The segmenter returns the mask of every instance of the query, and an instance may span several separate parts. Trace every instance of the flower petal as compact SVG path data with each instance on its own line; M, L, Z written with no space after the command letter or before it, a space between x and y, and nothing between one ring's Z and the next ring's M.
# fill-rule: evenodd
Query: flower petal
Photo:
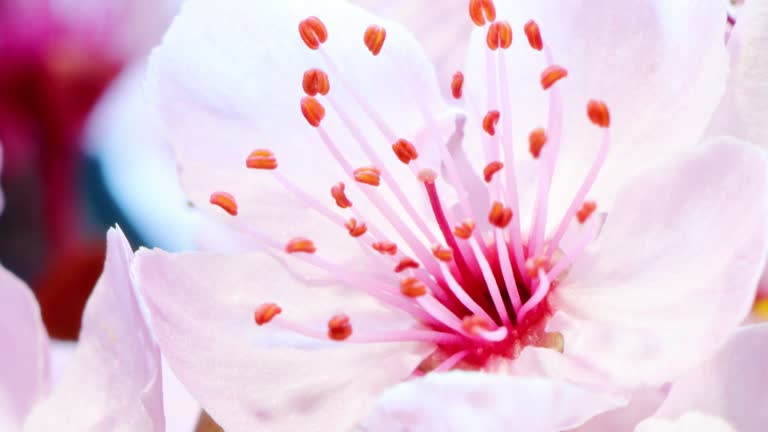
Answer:
M669 420L653 417L645 420L638 425L634 432L698 432L702 431L711 432L740 432L743 430L735 428L723 419L716 417L707 415L693 411L685 414L675 420Z
M620 385L654 387L672 379L711 354L748 315L765 258L767 238L768 198L765 157L758 148L730 138L719 138L705 144L701 150L675 162L638 177L623 189L597 240L574 264L570 273L549 299L558 312L549 323L549 330L562 332L565 339L565 355L578 357L604 373L607 379Z
M454 371L447 373L433 373L398 385L383 395L373 412L362 425L362 430L370 432L404 430L415 432L422 431L443 431L447 432L472 430L493 431L507 431L513 425L514 429L528 432L565 430L578 426L593 416L618 406L622 402L610 396L590 391L566 383L538 378L505 376L473 372Z
M379 323L394 323L408 329L415 323L403 314L395 315L372 303L369 298L335 287L317 287L310 289L292 277L284 267L262 253L234 255L196 253L173 255L158 250L138 252L136 273L152 316L153 330L170 365L205 411L226 430L264 430L277 431L348 430L371 407L380 392L410 375L423 358L422 345L411 343L365 344L323 341L308 338L281 328L280 322L300 323L325 334L326 322L334 313L346 313L350 318L354 332L377 331ZM254 324L254 310L264 302L274 302L282 308L282 313L261 327Z
M0 430L19 430L25 418L37 402L44 396L49 384L49 339L41 318L38 304L29 288L6 269L0 267L0 344L3 348L3 354L0 358Z
M62 428L69 430L133 430L162 431L165 427L162 398L160 354L145 324L134 293L129 272L129 264L133 256L130 246L119 228L110 230L107 235L107 255L104 271L86 306L77 349L50 396L33 410L26 424L26 431L44 431Z

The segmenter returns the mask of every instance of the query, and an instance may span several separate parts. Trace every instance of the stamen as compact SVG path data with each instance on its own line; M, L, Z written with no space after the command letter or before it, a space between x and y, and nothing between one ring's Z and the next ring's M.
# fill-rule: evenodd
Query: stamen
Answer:
M557 65L553 65L546 68L541 74L541 85L544 90L548 89L557 82L562 79L568 76L568 73L566 69Z
M413 277L409 277L404 279L400 281L400 290L402 294L408 297L414 298L422 296L427 294L428 290L427 286L419 280Z
M351 218L345 223L345 227L347 228L350 235L355 238L359 237L363 235L367 232L367 228L365 223L358 223L355 218Z
M325 110L323 106L313 96L307 96L301 99L301 109L302 113L309 124L315 127L319 126L325 115Z
M504 164L498 161L493 161L486 166L483 171L485 183L490 183L495 173L501 170L504 166Z
M380 186L381 171L375 167L362 167L354 170L353 174L356 181L373 186Z
M507 326L511 326L510 318L503 301L500 288L498 284L491 268L478 242L475 238L470 238L469 241L471 247L477 259L484 280L496 311L501 318L502 322ZM517 292L515 289L513 293Z
M466 240L471 237L476 225L474 221L470 219L468 219L457 225L454 228L454 234L458 237Z
M338 207L342 208L342 209L351 207L352 203L347 197L345 193L345 185L343 182L339 182L331 188L331 194L335 201Z
M490 223L499 228L505 228L509 224L513 217L513 213L511 209L506 207L499 201L494 201L490 210L488 219Z
M415 147L408 141L404 139L399 139L396 143L392 145L392 149L400 161L407 165L410 161L418 159L418 153Z
M495 127L498 122L500 117L500 113L496 110L492 110L487 113L484 118L482 125L484 130L491 136L495 136Z
M328 34L325 26L319 18L312 16L301 21L299 25L299 32L302 39L309 48L316 51L322 43L326 42Z
M278 165L277 160L274 155L270 150L264 149L257 149L250 154L246 160L246 167L254 169L266 169L271 170L276 169Z
M420 264L411 258L406 256L406 257L401 258L394 270L397 274L407 269L415 269L419 268Z
M595 201L587 201L583 203L583 204L580 210L576 214L577 219L580 224L584 224L587 219L591 216L596 209L597 205Z
M388 241L379 241L372 244L373 249L380 253L393 256L397 253L397 246L395 243Z
M492 0L470 0L469 7L469 13L472 20L477 26L481 26L485 25L486 21L491 22L495 21L496 17L496 13L495 6Z
M384 42L386 38L386 30L382 27L375 25L370 25L366 30L364 36L364 43L368 48L371 53L375 56L379 54L383 46Z
M588 103L587 110L589 118L594 124L600 127L607 128L610 126L610 114L606 104L604 102L595 100L590 100Z
M418 172L418 180L426 184L434 184L434 183L437 178L437 174L434 170L428 169L424 169Z
M282 312L282 308L274 303L263 303L256 309L254 315L254 319L257 325L261 326L271 321L274 317Z
M226 192L215 192L210 195L209 202L221 208L225 211L232 216L236 216L238 213L238 206L234 197L234 196Z
M540 155L543 148L547 141L547 136L545 130L542 128L536 128L529 136L529 148L530 152L535 159L538 159Z
M534 20L530 20L525 24L524 29L526 35L529 43L532 48L536 50L541 51L543 47L543 43L541 34L540 29L538 25Z
M464 80L464 76L462 72L458 71L453 75L451 84L451 88L452 94L455 99L459 99L462 97L462 93Z
M489 48L493 51L497 50L499 48L506 49L510 47L512 42L512 31L508 22L504 21L499 21L491 24L488 30L486 41Z
M338 341L342 341L348 338L352 333L352 327L348 316L343 314L339 314L333 316L328 322L328 337L333 340Z
M469 350L463 350L458 352L457 352L449 357L439 365L431 371L433 372L445 372L450 370L462 360L469 354Z
M525 263L525 270L529 277L533 278L538 275L539 270L542 269L547 270L547 267L549 267L550 263L548 259L544 257L536 257L534 258L529 258Z
M288 242L285 247L285 251L288 253L300 253L298 252L313 254L316 250L314 244L311 240L301 237L296 237Z
M549 291L550 285L551 287L550 281L543 269L540 269L538 273L539 279L539 285L534 291L533 295L520 309L518 313L518 325L521 325L528 313L532 311L535 307L539 305Z
M328 93L330 88L328 76L325 72L319 69L310 69L304 73L302 85L305 92L308 96L316 96L318 93L324 95Z
M451 249L438 244L432 247L432 252L435 257L439 260L445 262L449 262L453 260L453 252Z

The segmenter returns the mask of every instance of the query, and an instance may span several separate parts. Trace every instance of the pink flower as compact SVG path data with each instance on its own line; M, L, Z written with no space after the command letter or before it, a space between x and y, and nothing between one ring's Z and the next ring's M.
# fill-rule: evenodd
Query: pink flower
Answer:
M254 7L249 1L230 0L213 7L201 0L188 3L152 59L148 85L167 138L176 153L182 185L198 207L214 211L239 231L238 252L171 254L156 250L139 252L136 269L161 348L181 380L225 429L312 430L349 429L359 422L385 388L425 373L424 386L450 401L471 400L479 387L492 395L531 389L530 409L556 408L557 394L579 407L558 412L551 423L531 421L532 430L575 426L616 403L614 394L667 383L714 352L748 314L766 249L766 235L756 235L768 214L765 160L757 149L728 137L699 141L720 98L726 76L724 5L639 1L591 6L530 2L495 2L470 2L475 29L464 74L441 80L467 107L466 115L446 107L430 65L403 28L340 2L320 5L298 0ZM509 377L492 381L477 371L516 375L546 375L553 382ZM454 381L452 369L470 369L478 380L465 387ZM580 390L560 381L580 382Z
M0 269L0 297L0 338L3 348L0 371L0 429L34 431L66 430L121 431L161 431L165 428L161 385L160 354L145 324L132 290L128 267L133 254L120 229L108 232L108 249L105 270L88 303L83 320L83 328L77 348L70 362L52 388L50 379L49 340L40 317L40 311L29 288L5 269Z

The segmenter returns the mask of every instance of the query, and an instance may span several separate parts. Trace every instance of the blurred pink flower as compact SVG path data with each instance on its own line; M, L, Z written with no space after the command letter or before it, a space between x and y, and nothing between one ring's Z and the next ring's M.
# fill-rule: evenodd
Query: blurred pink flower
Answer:
M7 431L21 430L30 431L75 430L110 431L163 431L165 426L163 412L160 354L145 324L132 289L128 268L133 254L121 231L117 229L108 232L108 249L105 270L88 303L83 320L83 329L75 353L52 387L50 378L49 339L41 320L39 308L29 288L5 269L0 269L0 310L0 337L4 353L0 362L0 429Z
M188 3L151 60L148 87L179 165L180 181L194 204L226 219L255 249L247 252L171 254L160 251L140 251L136 269L160 345L179 378L225 429L266 428L270 430L347 429L358 423L385 388L425 373L424 385L442 389L435 400L469 400L484 387L490 396L523 388L538 389L531 409L556 409L557 395L580 400L579 408L531 428L572 427L609 407L607 395L665 384L709 356L748 314L766 249L766 235L754 235L768 215L765 159L756 148L730 138L700 139L723 92L727 69L723 3L636 1L593 5L497 1L495 10L469 7L476 26L464 74L442 81L467 109L466 114L449 109L420 46L403 28L341 2L292 1L255 7L245 0L229 0L214 7L202 0ZM555 382L508 377L489 387L480 372L473 386L442 380L439 374L453 369L551 377ZM585 387L576 390L559 381L576 381Z

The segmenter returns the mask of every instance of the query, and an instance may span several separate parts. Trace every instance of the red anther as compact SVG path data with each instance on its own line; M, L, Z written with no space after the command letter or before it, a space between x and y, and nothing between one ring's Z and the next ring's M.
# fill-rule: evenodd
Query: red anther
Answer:
M382 27L375 25L370 25L366 30L364 36L364 43L368 48L371 53L375 56L379 54L383 46L384 42L386 38L386 30Z
M319 126L325 115L325 110L323 106L313 96L307 96L301 99L301 110L303 114L306 119L311 125L315 127Z
M367 227L365 223L360 223L354 218L350 218L345 224L345 226L348 230L350 236L356 238L361 236L367 232Z
M510 47L512 42L512 31L508 22L504 21L498 21L490 24L487 34L487 39L486 39L488 47L492 50L496 50L499 48L506 49Z
M472 20L477 26L481 26L485 25L486 21L491 22L495 21L496 17L496 13L495 6L492 0L470 0L469 7L469 13Z
M540 269L547 270L550 264L548 260L544 257L536 257L527 259L524 265L526 273L532 278L537 276Z
M587 107L587 112L590 120L596 125L600 127L607 128L610 126L610 114L607 106L604 101L590 100Z
M465 239L469 239L471 236L476 226L475 222L471 219L467 219L462 222L454 227L454 235L460 238Z
M543 49L543 42L539 26L534 20L530 20L524 25L524 30L527 37L529 43L532 48L539 51Z
M326 27L319 18L312 16L301 21L299 25L299 32L302 39L310 49L315 50L319 48L321 44L326 41L328 36Z
M409 268L414 269L419 268L419 263L409 257L403 257L396 266L394 270L397 274Z
M328 322L328 337L333 340L338 341L342 341L348 338L353 332L348 315L343 314L339 314L332 316Z
M296 253L300 252L307 253L315 253L316 249L313 242L310 240L302 237L298 237L291 240L286 244L285 249L286 253Z
M450 262L453 258L453 251L449 248L438 244L433 246L431 250L433 254L438 260L446 262Z
M452 94L455 99L459 99L462 97L462 93L464 80L464 76L462 72L458 71L453 75L451 84L451 88Z
M408 164L409 162L418 158L418 153L415 147L408 141L404 139L399 139L396 143L392 145L392 148L399 160L405 164Z
M487 113L484 118L482 125L484 130L491 136L495 136L495 127L498 122L500 118L500 113L496 110L492 110Z
M282 312L281 307L274 303L263 303L255 310L254 317L255 323L260 326L261 326L271 321L274 317Z
M501 228L505 228L509 223L513 217L513 213L511 209L506 207L502 203L495 201L492 205L491 209L489 213L489 222L495 226Z
M504 164L498 161L493 161L486 166L483 171L485 183L490 183L495 173L501 170L504 166Z
M238 213L238 206L234 196L226 192L215 192L210 195L209 202L221 208L231 215L235 217Z
M427 294L428 290L427 286L422 282L414 277L410 277L403 279L400 283L400 290L402 294L408 297L414 298L422 296Z
M278 165L273 153L269 150L265 149L259 149L252 151L246 160L246 167L254 169L270 169L268 170L276 169Z
M380 170L374 167L362 167L354 170L353 174L356 181L373 186L379 186L380 182L381 172Z
M577 219L582 225L593 213L597 209L597 205L595 201L585 201L580 209L576 212Z
M331 194L335 201L338 207L342 208L348 208L352 206L352 202L348 199L345 193L345 185L343 182L339 182L331 188Z
M420 182L427 183L434 183L438 176L436 172L434 170L430 169L422 169L418 174L418 178Z
M397 245L389 241L379 241L372 244L373 249L380 253L393 256L397 253Z
M319 69L309 69L304 74L302 84L305 93L310 96L315 96L319 93L325 95L329 92L330 86L327 74L323 71Z
M546 143L548 138L544 129L542 128L536 128L529 136L529 150L533 157L537 159L540 155L541 151L543 147Z
M557 65L553 65L546 68L541 74L541 85L544 90L548 89L557 82L562 79L568 76L568 73L566 69Z
M477 334L483 331L489 331L494 328L493 324L486 318L481 316L476 315L472 315L463 318L462 322L462 326L463 330L470 334Z

